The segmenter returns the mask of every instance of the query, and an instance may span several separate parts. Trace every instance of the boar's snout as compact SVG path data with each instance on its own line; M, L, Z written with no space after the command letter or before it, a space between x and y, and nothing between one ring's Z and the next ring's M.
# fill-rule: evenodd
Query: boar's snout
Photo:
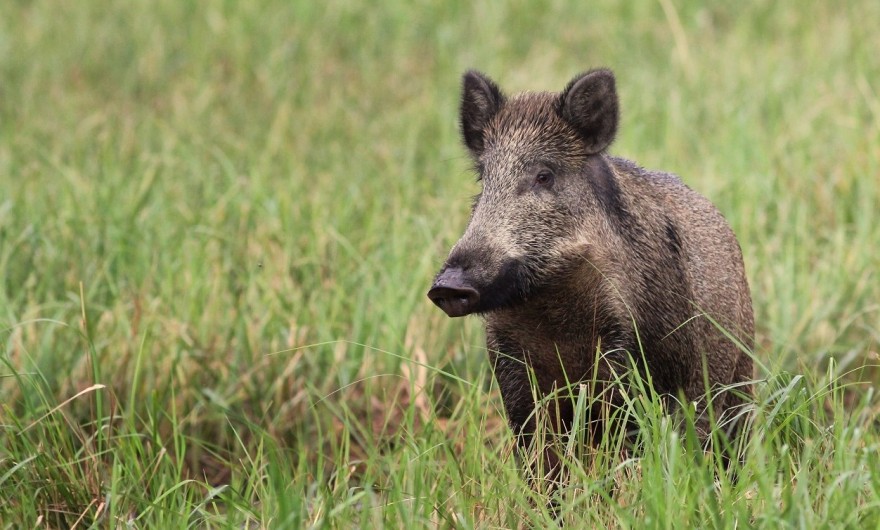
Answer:
M463 269L456 267L445 268L439 275L426 296L450 317L458 317L467 315L473 312L480 298L478 291L469 284Z

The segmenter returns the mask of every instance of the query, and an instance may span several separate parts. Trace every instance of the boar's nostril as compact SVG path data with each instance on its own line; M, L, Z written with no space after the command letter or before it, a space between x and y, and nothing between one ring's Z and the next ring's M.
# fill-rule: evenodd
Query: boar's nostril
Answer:
M449 268L441 273L428 293L428 297L450 317L466 316L474 311L480 298L478 291L469 285L465 278L462 270L458 268Z
M428 293L428 297L450 317L455 317L464 316L473 312L476 305L479 300L479 295L477 291L471 288L462 288L454 289L446 287L434 287Z

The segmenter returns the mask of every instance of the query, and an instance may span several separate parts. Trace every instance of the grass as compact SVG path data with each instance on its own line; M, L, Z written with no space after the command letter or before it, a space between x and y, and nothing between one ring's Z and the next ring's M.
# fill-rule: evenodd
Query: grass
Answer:
M880 5L872 1L776 3L618 2L409 3L152 1L4 2L0 6L0 493L0 524L5 527L491 527L546 526L553 517L519 472L497 391L489 380L479 320L447 320L424 296L432 276L467 221L468 198L477 191L456 127L460 73L477 66L510 90L559 90L577 71L607 65L617 73L624 121L612 152L675 173L715 202L733 225L742 245L758 318L759 401L752 441L737 482L716 477L717 462L696 450L648 396L632 402L645 450L637 455L602 447L594 457L566 459L573 483L558 493L560 518L570 526L626 528L875 527L880 523L880 439L874 386L880 331L880 47L875 36Z

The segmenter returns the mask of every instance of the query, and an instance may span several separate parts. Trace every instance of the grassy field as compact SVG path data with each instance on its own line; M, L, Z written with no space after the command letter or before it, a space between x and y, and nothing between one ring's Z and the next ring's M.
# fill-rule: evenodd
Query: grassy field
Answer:
M0 527L270 528L333 527L543 528L554 516L519 471L496 387L491 384L479 319L448 319L424 297L433 275L466 223L470 197L478 191L456 128L460 75L468 67L480 68L510 90L559 90L577 72L602 64L616 70L623 114L614 154L676 173L718 205L741 239L758 323L758 404L753 437L736 483L717 473L718 460L695 450L649 397L630 404L643 430L643 453L627 454L610 441L584 458L585 448L568 446L570 485L557 493L559 518L570 528L874 528L880 526L880 402L874 392L880 336L880 1L720 2L694 0L476 3L459 1L357 2L62 1L0 2Z

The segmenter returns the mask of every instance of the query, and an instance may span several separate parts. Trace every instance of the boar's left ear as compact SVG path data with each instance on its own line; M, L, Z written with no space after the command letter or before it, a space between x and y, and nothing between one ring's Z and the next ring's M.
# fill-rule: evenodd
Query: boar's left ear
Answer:
M462 82L462 95L460 111L460 124L464 142L474 157L478 157L485 148L484 131L490 120L498 112L505 100L503 95L497 85L485 75L473 70L469 70L464 74Z
M618 101L613 73L606 69L595 69L575 77L561 94L559 106L561 117L575 128L585 143L588 153L594 154L606 149L613 141L617 130L619 118Z

